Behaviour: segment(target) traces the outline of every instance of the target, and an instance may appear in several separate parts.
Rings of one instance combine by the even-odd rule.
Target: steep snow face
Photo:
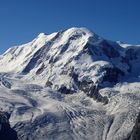
[[[85,91],[85,88],[88,92],[90,86],[97,85],[104,87],[107,85],[113,85],[121,78],[122,80],[128,78],[124,75],[128,75],[131,77],[139,77],[139,70],[140,66],[136,64],[140,61],[140,51],[139,46],[135,46],[123,44],[119,42],[114,42],[106,40],[91,32],[85,28],[70,28],[70,29],[54,33],[50,35],[46,35],[42,33],[36,38],[34,40],[27,44],[11,48],[2,55],[0,61],[0,72],[4,72],[19,73],[20,75],[24,75],[24,80],[27,80],[43,86],[50,87],[55,90],[62,91],[66,93],[68,92],[74,93],[80,90]],[[83,85],[87,85],[83,88]]]
[[[73,78],[71,78],[70,73],[76,74],[79,81],[84,81],[85,79],[94,83],[103,83],[103,81],[112,82],[116,82],[119,76],[125,74],[130,68],[129,63],[123,62],[121,53],[124,53],[124,49],[121,46],[114,42],[108,41],[91,32],[85,28],[70,28],[70,29],[63,31],[51,34],[52,35],[46,35],[42,33],[35,39],[31,42],[27,44],[9,49],[1,58],[0,63],[1,68],[0,72],[10,72],[17,73],[26,74],[28,79],[33,79],[45,85],[48,81],[52,83],[53,88],[59,88],[63,85],[69,88],[78,89],[74,85]],[[106,79],[107,76],[110,76],[109,80]],[[113,80],[112,76],[115,75]]]
[[[1,72],[18,72],[25,71],[29,72],[36,63],[42,59],[47,59],[48,56],[53,57],[51,56],[56,55],[57,51],[60,51],[57,53],[64,53],[68,48],[69,52],[72,48],[76,53],[80,52],[83,48],[85,44],[92,35],[94,40],[94,41],[98,40],[98,36],[97,35],[93,35],[91,32],[86,29],[82,28],[78,29],[79,28],[72,28],[65,31],[60,32],[51,34],[52,35],[46,35],[42,33],[36,38],[32,41],[31,42],[24,45],[18,46],[11,48],[7,51],[4,54],[1,58],[0,64],[1,66]],[[42,56],[41,53],[43,52],[45,56]],[[30,67],[29,70],[28,69],[27,71],[28,67]],[[71,45],[71,48],[68,47]],[[30,66],[27,65],[29,64]]]
[[[4,53],[0,58],[0,103],[1,109],[10,113],[11,114],[10,121],[11,125],[17,132],[19,139],[25,140],[29,139],[46,140],[60,140],[64,139],[73,140],[123,140],[128,139],[135,123],[138,114],[140,110],[140,95],[139,91],[140,87],[139,72],[140,67],[139,63],[140,59],[140,46],[135,46],[106,40],[85,28],[70,28],[70,29],[47,35],[43,33],[39,34],[38,37],[29,43],[11,48]]]
[[[42,33],[40,34],[39,34],[37,38],[36,38],[32,41],[26,44],[20,46],[16,46],[7,50],[1,57],[0,60],[0,65],[1,69],[0,71],[3,72],[18,72],[22,70],[26,65],[26,63],[28,63],[32,57],[34,53],[40,49],[43,45],[45,45],[48,40],[52,38],[57,34],[55,33],[54,33],[50,35],[48,35],[48,36]]]

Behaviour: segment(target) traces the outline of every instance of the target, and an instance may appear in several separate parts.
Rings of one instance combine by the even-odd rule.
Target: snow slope
[[[39,34],[38,37],[29,43],[11,48],[4,53],[0,58],[0,103],[1,109],[10,113],[10,124],[17,132],[19,139],[24,140],[60,140],[64,139],[73,140],[123,140],[128,139],[135,124],[136,119],[140,109],[140,95],[139,91],[140,87],[139,72],[140,67],[139,63],[140,59],[140,46],[130,45],[120,43],[107,40],[99,36],[85,28],[78,28],[74,27],[66,30],[47,35],[43,33]]]

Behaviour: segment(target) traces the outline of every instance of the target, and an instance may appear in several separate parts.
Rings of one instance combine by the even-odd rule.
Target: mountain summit
[[[140,46],[124,44],[124,43],[107,40],[99,36],[85,28],[78,28],[75,27],[48,35],[41,33],[32,41],[26,44],[8,49],[4,54],[0,56],[0,87],[1,91],[0,98],[0,104],[3,110],[11,114],[10,121],[12,128],[16,130],[19,138],[23,140],[29,139],[30,140],[34,139],[41,140],[45,139],[52,140],[60,140],[64,139],[75,140],[124,140],[129,139],[138,115],[140,107],[140,96],[139,91],[140,87],[139,78],[140,73],[139,71],[140,67],[139,63],[140,59]]]

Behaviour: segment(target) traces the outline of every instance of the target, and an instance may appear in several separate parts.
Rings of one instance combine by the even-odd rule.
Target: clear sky
[[[136,44],[140,44],[140,0],[0,0],[0,53],[4,52],[8,48],[12,46],[24,43],[30,41],[37,36],[40,32],[44,32],[48,34],[57,31],[65,29],[73,26],[80,27],[86,27],[105,38],[112,40],[119,40],[130,43]]]

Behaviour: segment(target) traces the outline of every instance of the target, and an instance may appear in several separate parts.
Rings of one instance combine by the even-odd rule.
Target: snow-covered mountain
[[[24,140],[60,140],[64,139],[75,140],[124,140],[129,139],[137,118],[138,114],[140,111],[140,81],[139,77],[140,73],[139,68],[140,70],[140,45],[130,45],[119,42],[114,42],[103,38],[85,28],[70,28],[70,29],[58,32],[48,35],[41,33],[32,41],[26,44],[8,49],[4,54],[0,56],[0,103],[2,110],[3,110],[11,114],[10,121],[11,126],[17,131],[19,139]]]

